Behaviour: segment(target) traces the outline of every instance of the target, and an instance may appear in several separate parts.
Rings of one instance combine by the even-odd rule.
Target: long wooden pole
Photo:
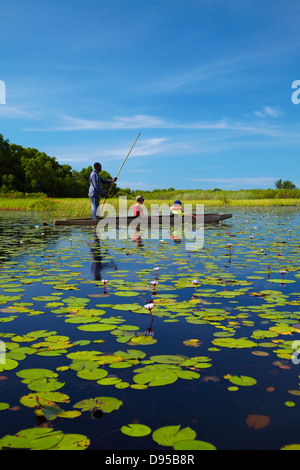
[[[131,147],[122,164],[115,178],[118,178],[118,176],[122,169],[131,152],[139,137],[141,133],[139,133]],[[100,217],[105,204],[111,190],[113,186],[114,182],[112,182],[108,192],[102,205],[99,213],[98,217]]]

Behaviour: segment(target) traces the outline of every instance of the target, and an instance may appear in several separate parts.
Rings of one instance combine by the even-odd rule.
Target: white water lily
[[[149,304],[145,304],[144,307],[146,309],[150,311],[151,313],[151,311],[154,307],[154,303],[147,303]]]

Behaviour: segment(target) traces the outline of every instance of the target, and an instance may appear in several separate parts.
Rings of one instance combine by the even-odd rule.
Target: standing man
[[[100,201],[100,197],[102,196],[106,197],[106,193],[102,190],[102,183],[111,183],[115,182],[118,178],[114,178],[111,180],[106,180],[101,177],[100,174],[102,167],[98,162],[94,164],[94,169],[91,173],[89,179],[90,183],[89,190],[88,194],[91,202],[92,212],[92,219],[97,219],[97,211]]]

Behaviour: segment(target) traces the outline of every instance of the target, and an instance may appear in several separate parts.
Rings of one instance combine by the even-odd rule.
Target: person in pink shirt
[[[143,207],[142,209],[141,205],[144,203],[144,199],[140,194],[136,199],[137,202],[136,203],[133,207],[133,215],[137,216],[144,217]]]

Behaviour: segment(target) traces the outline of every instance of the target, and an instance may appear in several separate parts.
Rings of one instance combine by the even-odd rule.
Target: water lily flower
[[[196,288],[199,283],[199,281],[197,280],[193,280],[191,281],[195,288],[195,292],[196,292]]]
[[[231,250],[232,244],[231,243],[227,243],[227,247],[229,250],[229,251],[231,255]]]
[[[280,272],[282,276],[282,280],[284,277],[285,272],[286,274],[286,270],[281,270]]]
[[[148,310],[150,313],[152,317],[152,310],[154,307],[154,303],[150,302],[150,303],[144,305],[144,308]]]
[[[150,282],[153,287],[153,293],[155,289],[155,288],[158,283],[158,281],[157,280],[153,280]]]
[[[103,285],[105,286],[108,281],[109,280],[102,280]]]
[[[153,269],[156,273],[156,278],[157,280],[157,276],[158,270],[161,268],[158,267],[154,267]]]
[[[152,310],[154,306],[154,303],[152,302],[147,303],[149,304],[144,305],[144,308],[148,310],[150,312],[151,318],[152,316]]]
[[[151,311],[153,309],[154,305],[154,303],[152,302],[149,303],[144,305],[144,309],[145,307],[146,309]]]

